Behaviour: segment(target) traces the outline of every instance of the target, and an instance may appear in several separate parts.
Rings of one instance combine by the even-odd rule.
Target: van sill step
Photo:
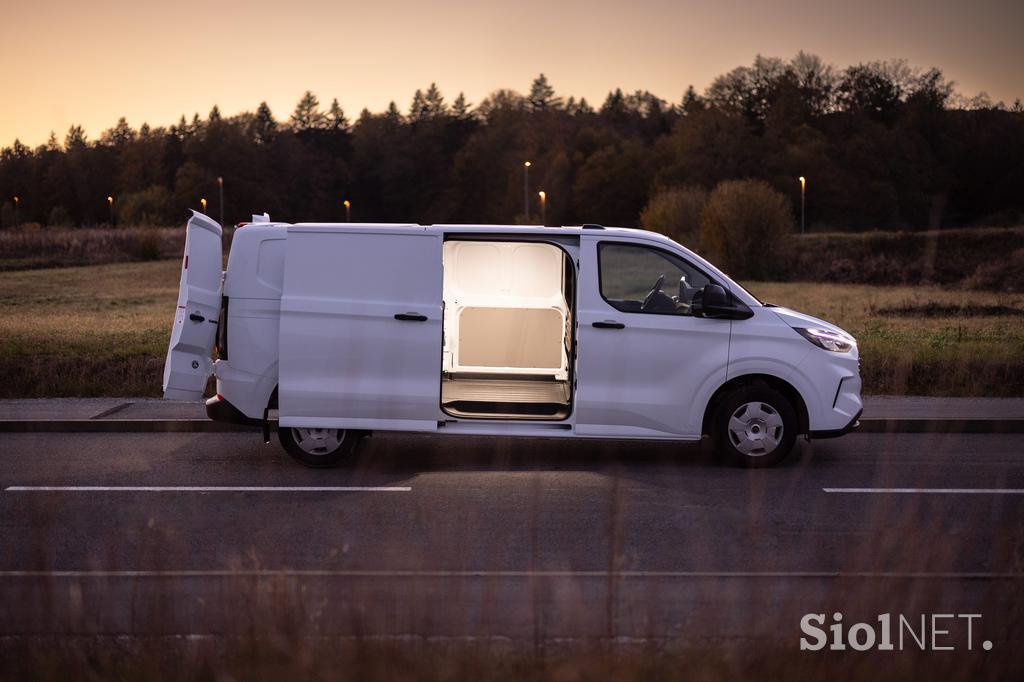
[[[545,382],[529,380],[475,380],[461,379],[442,382],[442,404],[446,405],[458,402],[521,403],[533,403],[567,405],[569,401],[569,382]]]

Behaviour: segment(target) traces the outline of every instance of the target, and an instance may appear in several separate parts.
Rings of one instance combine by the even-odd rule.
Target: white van
[[[332,466],[351,461],[358,439],[373,430],[485,435],[696,441],[709,434],[718,450],[749,466],[767,465],[786,457],[799,434],[812,438],[837,437],[855,428],[862,409],[857,345],[852,336],[827,322],[760,301],[708,262],[664,236],[646,231],[588,225],[558,228],[523,226],[381,224],[282,224],[260,215],[235,231],[226,271],[222,273],[222,226],[198,212],[188,221],[178,303],[163,378],[164,398],[200,401],[211,374],[216,377],[216,396],[205,402],[210,419],[260,426],[269,442],[270,411],[277,410],[279,440],[290,455],[311,466]]]

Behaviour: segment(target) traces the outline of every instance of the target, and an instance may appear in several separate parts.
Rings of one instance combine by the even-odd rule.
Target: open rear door
[[[222,282],[222,227],[206,215],[193,211],[193,217],[188,221],[177,305],[163,376],[163,395],[164,399],[197,401],[202,399],[205,386],[212,372],[212,354],[221,302]]]

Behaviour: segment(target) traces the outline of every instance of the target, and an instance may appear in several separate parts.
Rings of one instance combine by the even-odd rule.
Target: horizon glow
[[[1024,2],[981,0],[969,4],[946,0],[866,0],[856,3],[827,0],[820,2],[723,0],[711,6],[692,0],[640,0],[627,4],[596,4],[579,0],[526,0],[514,6],[455,0],[441,4],[398,0],[385,4],[299,0],[286,5],[259,1],[228,0],[215,4],[184,0],[175,4],[56,0],[51,3],[21,3],[6,7],[0,30],[0,80],[5,86],[0,112],[0,146],[8,146],[17,138],[31,147],[44,143],[52,130],[61,142],[71,124],[82,125],[92,141],[124,115],[131,125],[167,126],[196,112],[204,119],[215,104],[226,117],[254,109],[265,99],[280,122],[286,120],[304,91],[313,90],[325,107],[336,97],[351,120],[364,108],[382,112],[393,99],[404,113],[415,90],[436,81],[449,103],[462,91],[473,105],[500,87],[526,92],[534,78],[543,71],[560,96],[584,97],[598,107],[610,90],[646,90],[675,103],[691,83],[701,93],[716,76],[752,62],[756,54],[789,59],[802,49],[841,69],[855,63],[902,57],[918,68],[939,67],[966,97],[985,92],[996,102],[1024,98],[1024,50],[1016,33],[1024,23]]]

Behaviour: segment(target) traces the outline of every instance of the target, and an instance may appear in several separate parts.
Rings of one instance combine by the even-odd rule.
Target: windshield
[[[771,303],[767,303],[758,296],[754,294],[747,288],[738,283],[733,280],[730,280],[731,284],[735,289],[739,289],[747,294],[756,301],[763,306],[771,306],[776,305]]]

